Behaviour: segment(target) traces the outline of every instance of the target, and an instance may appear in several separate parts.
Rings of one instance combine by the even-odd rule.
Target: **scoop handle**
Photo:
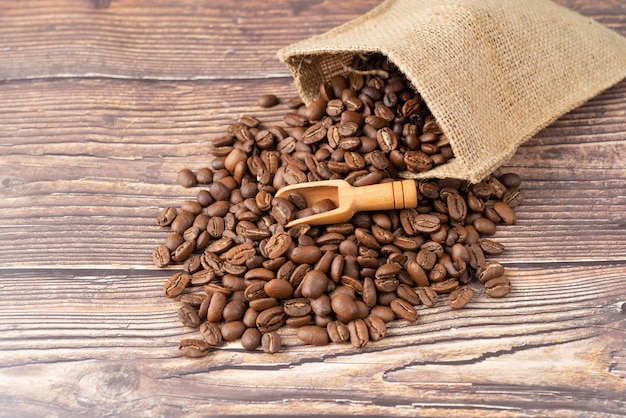
[[[417,206],[418,202],[416,184],[414,180],[404,180],[400,181],[396,181],[367,186],[357,187],[352,188],[353,196],[353,207],[354,211],[368,211],[413,208]]]

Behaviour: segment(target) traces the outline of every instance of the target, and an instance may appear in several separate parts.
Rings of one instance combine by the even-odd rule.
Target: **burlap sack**
[[[448,137],[456,158],[428,172],[410,177],[458,178],[478,182],[510,159],[519,145],[559,117],[626,77],[626,39],[589,19],[546,0],[388,0],[363,16],[323,34],[289,46],[279,51],[279,58],[290,68],[302,98],[307,103],[317,98],[320,84],[338,74],[345,74],[355,53],[376,52],[384,54],[404,73],[426,102],[442,130]]]

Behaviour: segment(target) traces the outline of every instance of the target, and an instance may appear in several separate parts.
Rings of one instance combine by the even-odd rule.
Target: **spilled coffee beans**
[[[344,179],[355,187],[396,180],[398,171],[426,171],[455,157],[448,141],[418,93],[413,92],[403,76],[386,59],[373,55],[356,58],[349,76],[336,76],[320,87],[320,98],[306,107],[300,100],[291,100],[282,125],[265,125],[253,116],[243,116],[220,137],[213,140],[212,165],[195,171],[184,169],[178,173],[178,182],[185,188],[197,187],[196,199],[182,202],[180,208],[168,207],[156,215],[156,224],[170,230],[169,236],[153,252],[153,263],[160,268],[181,264],[185,271],[173,273],[163,286],[164,296],[180,300],[179,318],[184,326],[199,330],[199,338],[181,340],[180,351],[183,356],[200,357],[227,341],[240,340],[244,349],[275,353],[284,346],[279,331],[284,327],[298,328],[294,335],[306,344],[351,343],[356,349],[385,338],[390,321],[401,319],[411,322],[419,321],[420,312],[445,300],[453,310],[465,307],[477,293],[497,298],[506,296],[512,289],[501,264],[488,261],[489,256],[503,253],[505,247],[493,239],[498,224],[514,225],[517,220],[514,208],[524,200],[519,177],[513,173],[496,173],[478,184],[448,179],[415,182],[420,204],[414,209],[356,213],[349,222],[333,225],[284,227],[290,220],[334,209],[332,201],[322,201],[309,207],[305,199],[294,192],[286,198],[274,198],[276,191],[286,185],[319,180]],[[257,103],[263,107],[275,106],[277,98],[263,95]]]

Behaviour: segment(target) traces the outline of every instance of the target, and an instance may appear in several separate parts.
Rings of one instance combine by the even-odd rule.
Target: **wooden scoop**
[[[291,221],[285,226],[290,227],[302,224],[321,225],[346,222],[358,211],[369,211],[399,209],[416,207],[418,202],[415,180],[404,180],[359,187],[354,187],[344,180],[328,180],[323,181],[294,184],[280,189],[275,196],[289,199],[289,193],[296,192],[306,199],[307,207],[311,207],[317,202],[327,199],[331,200],[336,208],[331,210]]]

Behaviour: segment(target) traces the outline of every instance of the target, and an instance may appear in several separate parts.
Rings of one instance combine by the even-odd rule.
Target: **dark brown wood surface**
[[[7,1],[0,5],[0,377],[0,417],[65,416],[360,415],[381,416],[624,416],[626,407],[626,80],[555,122],[521,147],[505,169],[520,173],[527,199],[518,211],[518,225],[500,228],[496,237],[507,249],[497,260],[505,264],[514,289],[506,299],[494,300],[480,296],[461,312],[443,306],[421,310],[417,324],[393,323],[386,339],[358,352],[348,346],[311,347],[300,345],[292,331],[285,330],[286,350],[273,356],[244,351],[234,342],[197,361],[179,357],[178,340],[189,334],[176,317],[177,304],[162,297],[161,286],[172,270],[159,270],[152,266],[151,251],[167,234],[153,223],[159,209],[194,197],[195,193],[176,184],[177,170],[207,166],[210,142],[241,114],[252,114],[267,122],[279,122],[287,106],[263,110],[254,105],[257,95],[273,92],[285,100],[297,94],[288,72],[275,56],[278,48],[332,28],[366,12],[381,1],[113,0],[108,8],[97,8],[92,0]],[[626,36],[626,3],[621,0],[557,0]]]

